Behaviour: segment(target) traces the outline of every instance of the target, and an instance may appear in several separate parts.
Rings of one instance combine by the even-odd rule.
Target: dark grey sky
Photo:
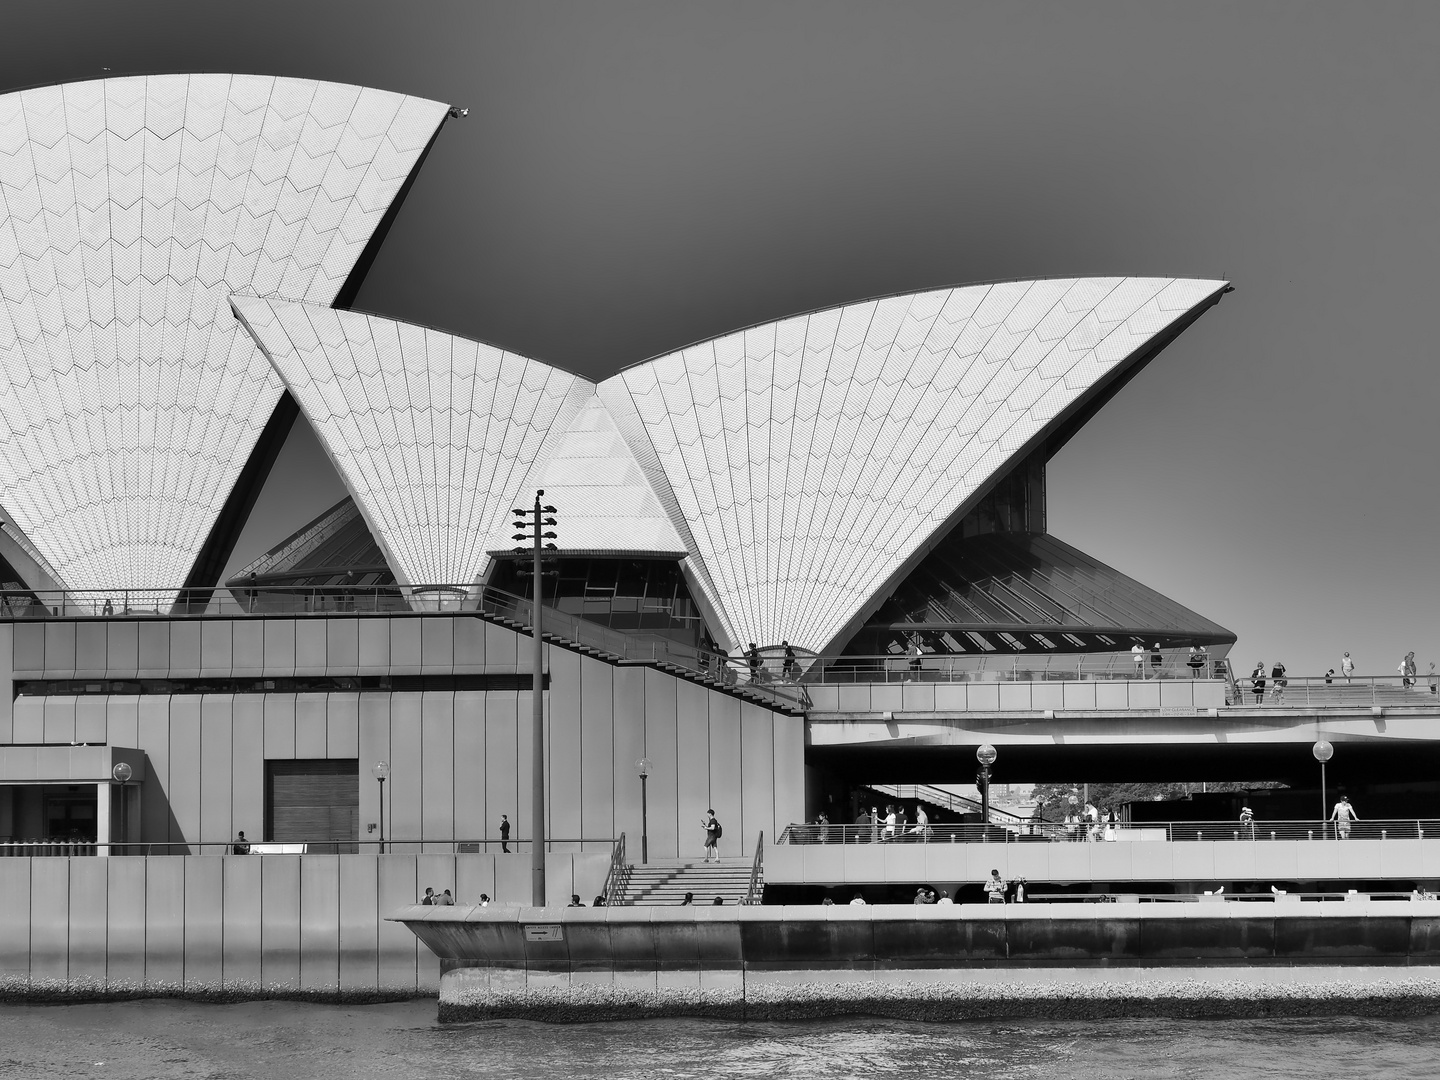
[[[350,3],[10,2],[0,43],[0,83],[7,87],[144,71],[238,70],[357,82],[469,106],[471,115],[444,130],[360,296],[358,307],[483,339],[592,376],[746,324],[879,294],[997,278],[1091,274],[1227,276],[1238,287],[1108,406],[1051,465],[1050,531],[1238,632],[1240,664],[1283,659],[1294,673],[1323,670],[1349,648],[1365,672],[1391,673],[1406,649],[1440,660],[1434,539],[1440,519],[1433,462],[1440,379],[1435,360],[1440,5],[1064,3]],[[309,438],[299,438],[236,559],[253,557],[340,493]]]

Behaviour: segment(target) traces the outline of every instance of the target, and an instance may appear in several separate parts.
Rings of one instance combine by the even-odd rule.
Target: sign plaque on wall
[[[564,935],[563,926],[559,924],[526,924],[523,928],[525,940],[530,941],[564,941]]]

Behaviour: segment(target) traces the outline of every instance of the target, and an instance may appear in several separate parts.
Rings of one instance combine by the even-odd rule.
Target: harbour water
[[[1345,1018],[1210,1021],[1114,1020],[1097,1022],[921,1023],[864,1018],[784,1023],[676,1019],[556,1026],[518,1020],[440,1026],[434,1000],[352,1007],[272,1002],[212,1005],[167,1000],[63,1006],[0,1006],[0,1077],[131,1080],[275,1078],[325,1080],[401,1077],[431,1080],[498,1077],[526,1080],[814,1077],[829,1080],[847,1077],[1048,1078],[1275,1078],[1435,1076],[1440,1070],[1440,1015],[1389,1019]]]

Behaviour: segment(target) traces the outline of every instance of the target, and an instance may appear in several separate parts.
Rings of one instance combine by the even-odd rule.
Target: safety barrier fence
[[[481,839],[390,838],[361,840],[329,838],[277,842],[228,840],[199,842],[100,842],[82,839],[36,839],[0,841],[0,857],[109,856],[160,856],[314,854],[386,854],[422,852],[426,854],[513,854],[533,852],[533,840],[521,837],[507,840]],[[571,852],[586,848],[597,850],[624,843],[611,838],[546,838],[546,852]]]
[[[1328,821],[1256,821],[1252,823],[1229,821],[1134,822],[1114,826],[1041,822],[1028,822],[1019,827],[977,823],[888,826],[884,823],[855,825],[789,824],[781,834],[779,844],[862,844],[1074,842],[1081,843],[1134,842],[1348,840],[1391,840],[1440,839],[1440,819],[1389,819],[1344,823]]]

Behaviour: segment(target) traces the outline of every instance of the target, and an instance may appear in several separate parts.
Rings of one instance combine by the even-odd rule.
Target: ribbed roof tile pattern
[[[0,96],[0,483],[15,521],[71,588],[172,587],[185,577],[283,389],[280,380],[231,315],[228,299],[233,292],[275,293],[329,305],[444,117],[446,105],[393,93],[301,79],[205,74],[121,78],[41,88]]]
[[[734,640],[824,648],[897,569],[943,524],[1104,376],[1138,356],[1155,336],[1224,288],[1224,282],[1149,278],[1095,278],[1019,282],[940,290],[854,304],[767,324],[700,344],[626,370],[600,387],[608,405],[623,390],[640,422],[620,425],[635,447],[663,501],[673,500],[685,522],[700,573]]]
[[[465,584],[475,582],[488,566],[487,541],[507,534],[512,507],[529,505],[534,495],[522,486],[536,460],[547,457],[560,433],[595,391],[593,383],[534,360],[439,331],[367,315],[293,303],[235,297],[235,309],[284,380],[322,441],[398,579],[405,584]]]

